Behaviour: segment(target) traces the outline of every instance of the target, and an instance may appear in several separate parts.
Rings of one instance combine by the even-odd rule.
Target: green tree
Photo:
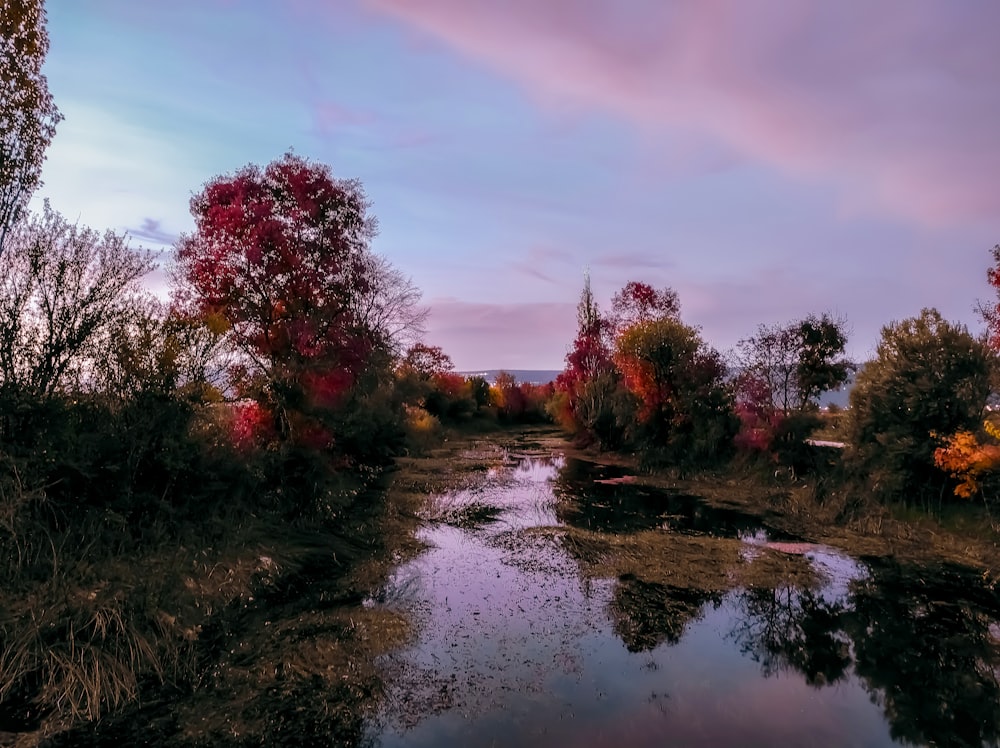
[[[625,386],[638,401],[636,445],[648,453],[676,465],[712,463],[727,454],[736,429],[730,394],[724,382],[726,368],[719,353],[704,343],[697,329],[689,326],[671,316],[639,323],[623,332],[616,341],[615,359]]]
[[[40,184],[40,176],[45,154],[61,117],[48,90],[47,81],[41,70],[49,45],[43,0],[0,0],[0,252],[3,251],[8,232],[17,223],[28,200]]]
[[[846,382],[854,366],[844,355],[847,339],[845,322],[824,314],[818,317],[811,315],[802,320],[785,325],[759,326],[756,334],[738,343],[738,364],[745,381],[761,384],[770,397],[771,408],[783,414],[815,408],[818,397],[824,392],[837,389]]]
[[[851,393],[848,426],[849,449],[846,458],[849,469],[862,478],[878,499],[927,504],[931,498],[940,498],[947,486],[947,477],[934,466],[933,455],[941,437],[978,427],[989,391],[989,381],[996,359],[984,341],[971,335],[963,325],[946,322],[936,309],[924,309],[919,316],[884,326],[875,359],[863,366]]]

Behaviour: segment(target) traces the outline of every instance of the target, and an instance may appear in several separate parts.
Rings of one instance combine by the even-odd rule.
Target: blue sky
[[[1000,241],[1000,141],[995,134],[1000,117],[1000,6],[991,0],[778,1],[713,0],[695,4],[658,0],[174,0],[167,4],[122,0],[49,0],[49,86],[64,117],[49,153],[38,198],[98,229],[129,230],[135,243],[167,251],[177,235],[193,228],[187,201],[211,177],[278,157],[289,148],[363,182],[381,226],[374,247],[415,280],[431,309],[426,342],[444,347],[459,368],[560,368],[575,331],[575,304],[588,266],[599,303],[631,279],[678,290],[684,319],[722,351],[767,324],[828,311],[847,318],[855,358],[871,356],[882,325],[932,306],[978,330],[974,302],[991,296],[984,277],[991,247]]]

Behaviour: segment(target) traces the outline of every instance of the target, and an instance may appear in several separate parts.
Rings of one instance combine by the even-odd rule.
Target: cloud
[[[994,188],[1000,160],[994,129],[1000,117],[1000,86],[995,85],[1000,56],[994,30],[1000,26],[1000,3],[943,3],[930,0],[846,0],[840,3],[724,0],[700,3],[594,0],[583,13],[575,0],[509,0],[369,0],[370,5],[521,82],[542,106],[598,110],[623,116],[645,131],[707,132],[733,150],[805,179],[836,183],[849,210],[881,210],[928,226],[994,220],[1000,212],[1000,192]]]
[[[168,247],[174,246],[177,242],[179,238],[179,234],[165,231],[160,228],[161,221],[147,217],[144,218],[140,227],[136,228],[133,227],[126,229],[130,235],[140,239],[144,239],[152,243]]]
[[[575,333],[575,305],[568,303],[526,303],[492,304],[440,298],[431,301],[426,338],[429,343],[440,346],[451,355],[458,370],[561,368],[566,350]]]

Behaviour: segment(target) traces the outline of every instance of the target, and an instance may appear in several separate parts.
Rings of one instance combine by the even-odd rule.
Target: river
[[[853,558],[838,550],[781,534],[753,515],[635,483],[616,467],[575,459],[525,443],[499,452],[474,484],[432,498],[419,536],[427,549],[395,568],[387,583],[372,592],[364,605],[401,613],[414,622],[415,634],[406,646],[380,658],[379,667],[387,689],[381,707],[367,723],[366,743],[384,748],[403,746],[787,746],[1000,745],[1000,601],[981,573],[951,565],[908,567],[886,558]]]

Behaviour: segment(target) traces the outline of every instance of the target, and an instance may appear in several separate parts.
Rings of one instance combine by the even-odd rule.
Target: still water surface
[[[366,604],[402,610],[418,624],[412,645],[383,661],[388,694],[380,714],[369,724],[369,742],[384,748],[399,746],[793,746],[1000,745],[1000,658],[998,652],[1000,601],[977,573],[959,567],[905,568],[886,560],[855,560],[833,549],[779,535],[749,514],[706,506],[700,499],[633,485],[597,482],[622,476],[613,468],[563,458],[509,455],[475,487],[438,498],[448,508],[493,506],[492,521],[471,527],[430,521],[420,533],[429,549],[401,567]],[[561,534],[568,526],[600,533],[656,532],[743,539],[748,562],[766,546],[806,556],[823,581],[810,589],[759,586],[715,591],[665,585],[632,577],[589,579]]]

